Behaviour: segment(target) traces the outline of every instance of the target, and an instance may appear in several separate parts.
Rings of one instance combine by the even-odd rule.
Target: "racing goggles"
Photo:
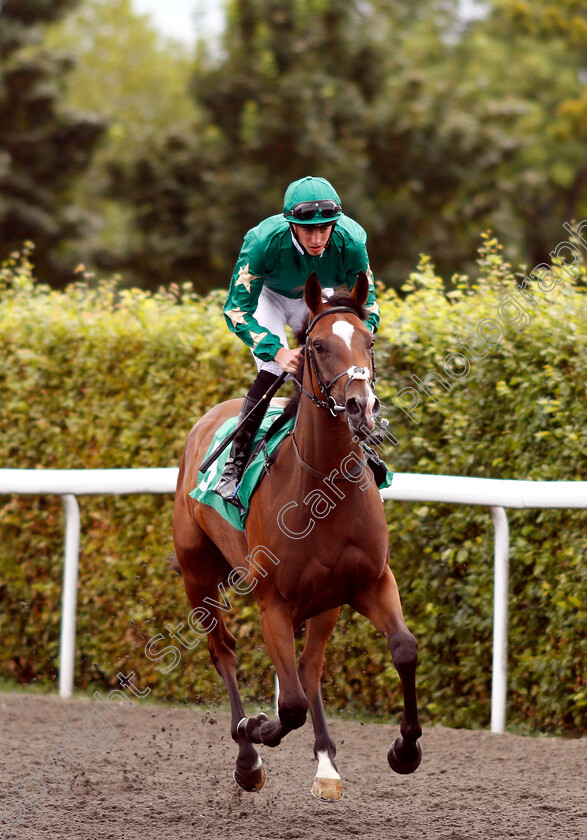
[[[342,212],[342,206],[331,199],[326,199],[322,200],[310,201],[301,202],[294,206],[288,215],[292,216],[299,221],[309,221],[318,216],[324,219],[332,219]]]

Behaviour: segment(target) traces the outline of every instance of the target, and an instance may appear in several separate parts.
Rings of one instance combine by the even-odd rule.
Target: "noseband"
[[[348,381],[345,386],[343,394],[345,399],[350,384],[356,380],[368,381],[373,389],[376,379],[376,373],[373,349],[371,347],[371,366],[372,374],[366,367],[358,366],[352,366],[348,369],[340,372],[327,384],[319,368],[310,340],[310,334],[319,320],[328,315],[343,313],[349,313],[357,316],[356,311],[350,307],[338,306],[323,311],[316,315],[308,326],[305,335],[305,345],[304,349],[306,361],[310,364],[322,395],[326,399],[320,399],[315,393],[311,393],[305,390],[300,382],[296,382],[302,393],[309,397],[318,407],[326,409],[335,417],[345,409],[345,405],[339,405],[331,394],[331,389],[338,380],[344,376],[348,376]]]

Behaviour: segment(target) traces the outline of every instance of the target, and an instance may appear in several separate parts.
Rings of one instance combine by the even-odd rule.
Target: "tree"
[[[377,244],[378,261],[393,279],[405,275],[417,252],[431,253],[445,276],[455,272],[472,272],[481,231],[490,227],[505,244],[508,259],[541,262],[560,239],[562,222],[573,217],[584,218],[587,207],[581,186],[585,176],[585,128],[578,130],[577,97],[585,96],[580,67],[585,68],[584,17],[545,29],[546,7],[553,3],[523,3],[501,0],[485,4],[486,14],[468,21],[455,17],[424,17],[403,30],[399,48],[389,51],[385,75],[387,82],[374,105],[369,155],[373,180],[370,191],[377,204],[376,216],[387,230],[401,231],[401,238],[381,237]],[[516,16],[521,7],[541,20],[540,31],[529,30],[529,19]],[[579,5],[572,0],[566,6]]]
[[[63,75],[72,67],[69,59],[41,47],[44,27],[70,9],[77,0],[5,0],[1,9],[0,57],[0,257],[20,248],[24,240],[32,240],[36,247],[36,259],[39,276],[44,280],[57,284],[65,282],[69,271],[62,254],[63,244],[79,232],[82,220],[78,211],[68,200],[68,192],[74,179],[85,169],[104,126],[92,117],[62,112],[59,107]]]
[[[304,173],[320,174],[332,180],[343,195],[349,213],[360,201],[367,167],[365,133],[369,101],[380,81],[378,54],[384,45],[375,47],[367,31],[375,22],[350,0],[287,2],[283,0],[245,0],[228,5],[228,18],[220,55],[212,58],[201,44],[191,88],[199,114],[191,132],[174,131],[129,169],[122,166],[113,169],[113,185],[120,198],[128,195],[136,212],[136,229],[142,237],[131,267],[155,285],[165,279],[194,279],[199,290],[227,283],[243,233],[264,215],[279,212],[286,184]]]
[[[159,36],[147,16],[134,14],[130,0],[82,0],[69,15],[52,26],[47,33],[47,43],[51,48],[65,51],[75,59],[75,65],[68,76],[65,94],[66,105],[74,110],[88,108],[109,126],[84,177],[77,182],[73,196],[78,206],[92,216],[93,224],[87,226],[82,239],[75,245],[78,256],[89,269],[126,269],[124,281],[140,285],[145,279],[134,274],[128,256],[129,250],[139,247],[140,233],[132,233],[132,208],[123,196],[114,200],[107,196],[110,166],[130,165],[141,156],[144,147],[172,130],[190,134],[196,107],[187,90],[194,65],[184,44]]]
[[[227,25],[220,51],[211,55],[201,43],[191,86],[197,114],[191,126],[181,125],[144,149],[130,166],[124,160],[112,167],[112,192],[118,201],[130,200],[136,236],[127,266],[153,286],[172,280],[194,279],[199,290],[226,284],[244,232],[264,216],[278,212],[286,183],[309,172],[332,179],[343,198],[346,212],[358,219],[369,232],[369,253],[377,277],[399,287],[423,251],[431,255],[447,279],[455,272],[473,272],[481,233],[489,227],[503,240],[508,260],[542,262],[560,239],[563,220],[585,217],[585,143],[587,126],[585,88],[585,19],[578,2],[495,0],[485,3],[482,16],[464,19],[457,0],[419,0],[408,5],[394,0],[244,0],[228,3]]]
[[[512,151],[498,171],[499,182],[507,185],[507,191],[503,191],[503,233],[518,230],[519,250],[533,264],[544,261],[561,237],[563,220],[584,219],[587,212],[587,89],[585,85],[587,70],[587,12],[581,0],[565,0],[555,3],[550,0],[494,0],[492,13],[482,29],[478,26],[473,29],[469,46],[472,65],[477,73],[482,73],[484,49],[489,42],[493,54],[492,83],[494,95],[509,103],[516,113],[511,123],[510,139]]]

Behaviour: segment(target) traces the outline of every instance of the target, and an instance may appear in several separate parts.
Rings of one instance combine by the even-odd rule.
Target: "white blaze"
[[[346,321],[337,321],[333,324],[332,329],[333,333],[341,338],[345,343],[349,350],[351,349],[351,343],[354,330],[354,326]]]

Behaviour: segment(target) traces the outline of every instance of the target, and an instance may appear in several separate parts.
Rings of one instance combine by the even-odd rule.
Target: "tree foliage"
[[[147,17],[134,14],[129,0],[82,0],[71,14],[51,27],[47,34],[47,45],[71,55],[75,63],[67,79],[64,102],[72,109],[89,109],[108,125],[108,129],[84,177],[77,182],[74,195],[77,205],[92,218],[75,250],[77,258],[87,265],[118,270],[125,264],[128,252],[134,245],[129,204],[125,201],[114,201],[108,195],[108,175],[111,165],[131,165],[139,156],[146,143],[169,131],[171,126],[189,135],[194,114],[194,104],[187,91],[192,65],[186,45],[159,36]],[[126,282],[140,285],[143,279],[127,271]]]
[[[35,240],[38,248],[38,268],[41,275],[56,284],[63,281],[66,270],[61,253],[64,243],[79,233],[82,217],[78,209],[71,201],[69,193],[73,180],[85,170],[103,127],[96,119],[76,113],[66,113],[60,107],[63,77],[72,66],[69,58],[42,47],[42,37],[45,26],[72,8],[78,0],[4,0],[0,10],[0,176],[0,255],[5,256],[27,239]]]
[[[443,274],[472,269],[481,230],[492,228],[506,244],[507,256],[538,262],[549,254],[563,218],[583,218],[587,211],[584,183],[586,169],[582,74],[585,70],[584,15],[574,2],[556,13],[567,25],[552,24],[548,4],[487,3],[485,16],[467,21],[460,17],[459,4],[425,0],[408,6],[391,0],[364,3],[353,0],[250,0],[228,4],[228,20],[220,54],[208,54],[202,44],[191,87],[200,116],[191,133],[175,131],[131,167],[115,167],[113,181],[118,198],[131,197],[139,239],[131,265],[154,284],[167,278],[194,279],[201,289],[225,284],[244,232],[265,215],[278,212],[286,183],[306,173],[321,174],[335,182],[349,214],[357,217],[368,230],[370,256],[378,277],[399,286],[421,252],[431,253]]]
[[[147,20],[133,13],[129,0],[5,4],[5,9],[33,9],[44,22],[70,8],[70,13],[49,29],[46,44],[76,58],[59,114],[88,106],[110,126],[85,176],[58,193],[49,213],[45,185],[35,194],[36,173],[29,178],[29,202],[43,210],[37,243],[38,260],[65,249],[48,238],[49,223],[86,214],[94,222],[67,255],[88,265],[123,271],[128,284],[154,286],[192,279],[200,290],[226,285],[244,233],[263,217],[279,211],[286,183],[306,173],[323,174],[335,183],[347,211],[367,228],[371,260],[376,276],[389,285],[400,286],[422,252],[431,254],[445,278],[458,271],[474,271],[480,231],[491,228],[504,243],[508,258],[536,263],[549,256],[563,219],[586,217],[587,145],[587,16],[579,1],[490,0],[479,5],[479,14],[465,18],[458,0],[421,0],[408,4],[392,0],[247,0],[226,3],[227,23],[219,44],[198,43],[193,61],[177,43],[158,37]],[[65,180],[71,164],[58,173]],[[37,154],[48,165],[52,156]]]
[[[136,211],[136,227],[143,236],[132,268],[154,280],[174,276],[184,279],[196,273],[200,289],[220,284],[230,272],[243,232],[263,216],[278,211],[290,173],[317,171],[336,182],[340,191],[355,178],[354,195],[362,195],[361,184],[356,179],[363,165],[365,143],[360,133],[371,74],[360,69],[369,66],[365,46],[358,37],[350,50],[350,31],[367,25],[349,2],[323,3],[246,2],[230,5],[227,27],[223,41],[222,58],[215,60],[202,47],[191,87],[200,116],[191,134],[173,130],[160,146],[138,160],[130,172],[116,167],[113,180],[119,197],[129,196]],[[353,196],[347,189],[347,200],[352,203]]]

